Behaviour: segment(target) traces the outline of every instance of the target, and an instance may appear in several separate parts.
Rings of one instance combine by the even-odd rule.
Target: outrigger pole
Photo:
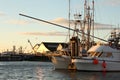
[[[70,15],[71,17],[70,9],[71,5],[70,4],[71,4],[71,0],[69,0],[69,11],[68,17],[69,21],[69,27],[68,31],[69,35],[69,40],[70,38]]]
[[[20,13],[19,15],[22,16],[33,19],[39,21],[47,23],[53,25],[67,29],[68,29],[72,31],[77,31],[71,28],[65,27],[65,26],[54,23],[41,19],[40,19],[33,17],[23,14]],[[95,36],[90,35],[90,36],[103,41],[105,42],[109,42],[108,41]],[[79,31],[77,32],[81,33],[83,32]],[[89,34],[85,33],[83,34],[87,35]]]

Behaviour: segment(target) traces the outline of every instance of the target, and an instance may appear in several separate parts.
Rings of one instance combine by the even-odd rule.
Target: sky
[[[29,39],[33,45],[43,42],[66,42],[68,38],[67,36],[66,38],[66,33],[68,33],[68,30],[55,26],[31,19],[21,16],[18,14],[20,13],[24,14],[41,19],[49,21],[63,25],[68,25],[64,22],[69,19],[68,18],[69,9],[68,6],[69,6],[68,1],[70,0],[0,0],[0,52],[4,51],[8,49],[11,50],[13,45],[15,45],[18,49],[21,45],[25,51],[27,51],[31,50],[31,46],[30,45],[27,41]],[[120,24],[120,15],[119,17],[120,11],[120,0],[95,0],[95,21],[96,23],[105,24],[114,25],[118,27],[118,24]],[[70,15],[72,20],[75,13],[83,13],[83,10],[84,0],[71,0],[71,5],[70,9],[71,15]],[[107,31],[100,33],[98,33],[98,30],[96,36],[106,39],[105,37],[107,36],[109,32],[105,33]],[[92,1],[90,0],[86,0],[90,2]],[[106,25],[101,25],[104,26]]]

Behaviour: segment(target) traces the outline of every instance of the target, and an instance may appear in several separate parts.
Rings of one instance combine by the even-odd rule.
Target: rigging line
[[[71,0],[69,0],[69,12],[68,16],[69,20],[69,31],[68,29],[69,38],[70,40],[70,17],[71,13],[70,12]]]
[[[103,37],[106,38],[110,36],[108,35],[112,32],[110,32]]]
[[[57,24],[44,20],[32,17],[27,15],[21,14],[19,14],[19,15],[30,18],[36,20],[50,24],[60,27],[74,31],[77,31],[75,30],[71,28],[66,27],[62,25]],[[90,35],[90,36],[103,41],[108,42],[107,40],[101,39],[101,38]],[[78,31],[81,35],[82,33],[82,31]],[[85,33],[83,34],[87,35],[89,34]]]
[[[94,23],[94,15],[95,11],[94,4],[94,0],[92,2],[93,7],[91,8],[93,8],[93,12],[92,17],[93,17],[92,22],[92,26],[93,24],[92,28],[93,32],[92,30],[92,34],[94,37],[94,26],[95,28]],[[94,42],[94,38],[93,36],[93,40]]]

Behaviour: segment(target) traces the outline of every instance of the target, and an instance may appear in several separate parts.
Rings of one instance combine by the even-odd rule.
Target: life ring
[[[94,59],[93,62],[93,64],[98,64],[100,62],[96,59]]]

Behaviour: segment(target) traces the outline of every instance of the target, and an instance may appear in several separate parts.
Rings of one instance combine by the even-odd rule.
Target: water
[[[54,70],[54,67],[52,63],[48,62],[0,62],[0,80],[120,80],[120,72],[109,72],[105,73],[101,72],[83,72],[77,71],[61,70]]]

